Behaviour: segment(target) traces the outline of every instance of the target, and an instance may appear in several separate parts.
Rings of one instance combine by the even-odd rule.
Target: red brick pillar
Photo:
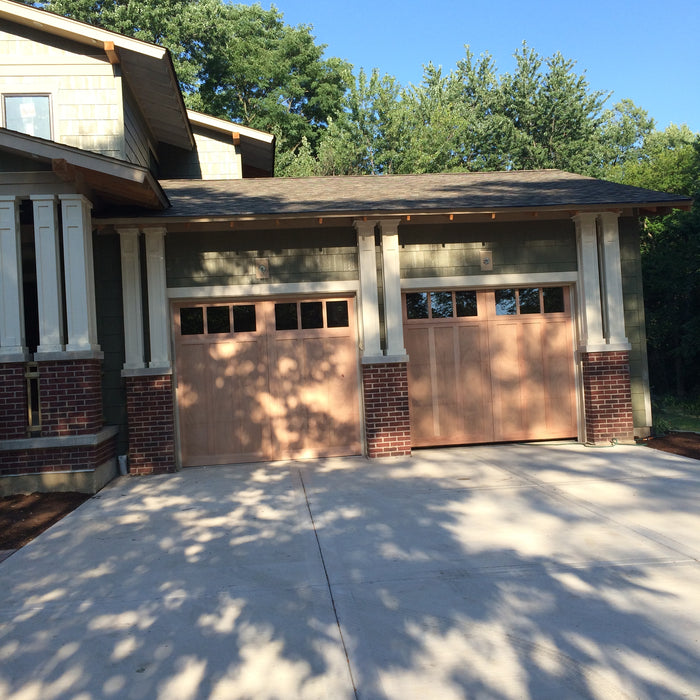
[[[582,353],[582,368],[585,410],[586,443],[599,445],[608,444],[612,441],[627,442],[633,441],[634,436],[629,359],[629,353],[625,351]]]
[[[403,456],[411,454],[411,440],[409,408],[407,362],[368,364],[362,366],[367,452],[369,457]]]
[[[21,363],[0,363],[0,439],[27,438],[28,420],[27,391],[25,376],[25,365]]]
[[[131,474],[141,475],[172,472],[176,470],[175,457],[174,405],[172,379],[172,375],[139,375],[126,377],[127,395],[127,409],[129,436],[129,466]]]
[[[92,434],[100,431],[103,426],[101,373],[101,359],[66,359],[42,361],[38,363],[39,379],[39,391],[42,427],[41,437],[49,437]]]

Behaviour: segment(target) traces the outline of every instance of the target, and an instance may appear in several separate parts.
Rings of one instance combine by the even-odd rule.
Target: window
[[[496,314],[500,316],[509,315],[521,315],[547,313],[560,313],[565,311],[564,294],[564,287],[538,288],[505,289],[495,289]]]
[[[410,292],[405,294],[407,319],[411,320],[426,319],[448,319],[460,317],[478,316],[476,292],[471,290],[463,291],[435,291],[427,292]]]
[[[33,136],[37,136],[46,139],[51,139],[51,128],[50,99],[48,95],[5,95],[4,102],[5,128]]]

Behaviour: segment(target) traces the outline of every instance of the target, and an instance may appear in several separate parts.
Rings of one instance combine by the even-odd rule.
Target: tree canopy
[[[228,4],[219,0],[48,0],[37,4],[59,14],[98,25],[123,34],[159,44],[170,50],[186,104],[190,108],[276,134],[282,165],[295,154],[305,140],[315,148],[320,134],[328,119],[341,109],[351,75],[351,65],[341,59],[324,57],[325,46],[316,43],[308,25],[290,26],[283,21],[283,15],[273,6],[267,11],[259,5]]]
[[[420,84],[403,86],[377,69],[355,73],[345,60],[324,57],[325,46],[316,43],[310,25],[288,26],[277,8],[230,4],[223,0],[49,0],[31,3],[58,13],[165,46],[170,50],[188,107],[277,134],[276,174],[297,176],[555,168],[653,189],[700,196],[700,138],[684,126],[671,126],[660,132],[647,112],[626,98],[606,108],[610,94],[593,88],[574,62],[558,53],[545,58],[524,43],[516,53],[513,72],[500,73],[489,53],[476,58],[467,46],[464,58],[449,72],[429,62]],[[700,391],[700,321],[696,301],[700,295],[700,212],[697,203],[693,210],[643,222],[642,250],[652,379],[660,391]]]

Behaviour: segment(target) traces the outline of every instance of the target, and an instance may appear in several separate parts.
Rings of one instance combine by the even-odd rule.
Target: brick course
[[[409,408],[407,362],[362,365],[367,450],[369,458],[411,455],[411,438]]]
[[[58,361],[43,361],[39,363],[39,385],[42,427],[41,436],[46,437],[92,434],[98,432],[103,426],[101,372],[101,360],[60,360]]]
[[[127,394],[127,411],[129,431],[129,468],[131,474],[141,475],[172,472],[176,470],[175,457],[174,401],[171,375],[126,376]]]
[[[634,435],[629,358],[627,350],[626,351],[602,352],[582,353],[582,370],[585,410],[586,442],[592,444],[608,444],[613,440],[628,442],[633,440]]]
[[[21,363],[2,363],[0,367],[0,439],[14,439],[27,437],[28,421],[27,390],[25,376],[25,365]]]
[[[95,469],[116,456],[116,437],[112,437],[107,440],[96,445],[14,450],[0,453],[0,476],[91,470]]]

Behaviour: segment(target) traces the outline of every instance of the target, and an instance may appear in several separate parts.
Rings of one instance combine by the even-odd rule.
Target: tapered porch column
[[[123,370],[139,369],[144,367],[144,341],[141,281],[140,248],[139,239],[140,233],[138,228],[117,228],[120,239],[123,308],[125,349],[125,361]]]
[[[377,357],[381,355],[378,295],[376,250],[375,243],[375,231],[376,221],[358,221],[353,222],[358,235],[359,274],[360,278],[360,312],[363,340],[362,357]]]
[[[143,228],[145,239],[150,339],[150,348],[151,356],[149,364],[149,368],[170,369],[169,317],[166,278],[164,238],[166,234],[166,227]]]
[[[39,328],[39,344],[37,350],[37,354],[63,352],[65,349],[65,339],[63,335],[63,290],[60,255],[60,244],[56,197],[52,195],[31,195],[33,204],[37,279]]]
[[[404,345],[400,277],[398,230],[399,220],[383,220],[379,222],[382,242],[382,262],[384,293],[384,304],[386,335],[386,355],[393,357],[400,357],[405,359],[406,353]]]
[[[68,339],[65,351],[74,352],[99,352],[100,348],[97,341],[91,215],[91,203],[83,195],[58,195],[61,201],[62,213],[64,253],[64,269]]]
[[[19,210],[19,198],[14,196],[0,196],[0,360],[21,362],[27,359],[27,350],[25,345],[21,241]]]

